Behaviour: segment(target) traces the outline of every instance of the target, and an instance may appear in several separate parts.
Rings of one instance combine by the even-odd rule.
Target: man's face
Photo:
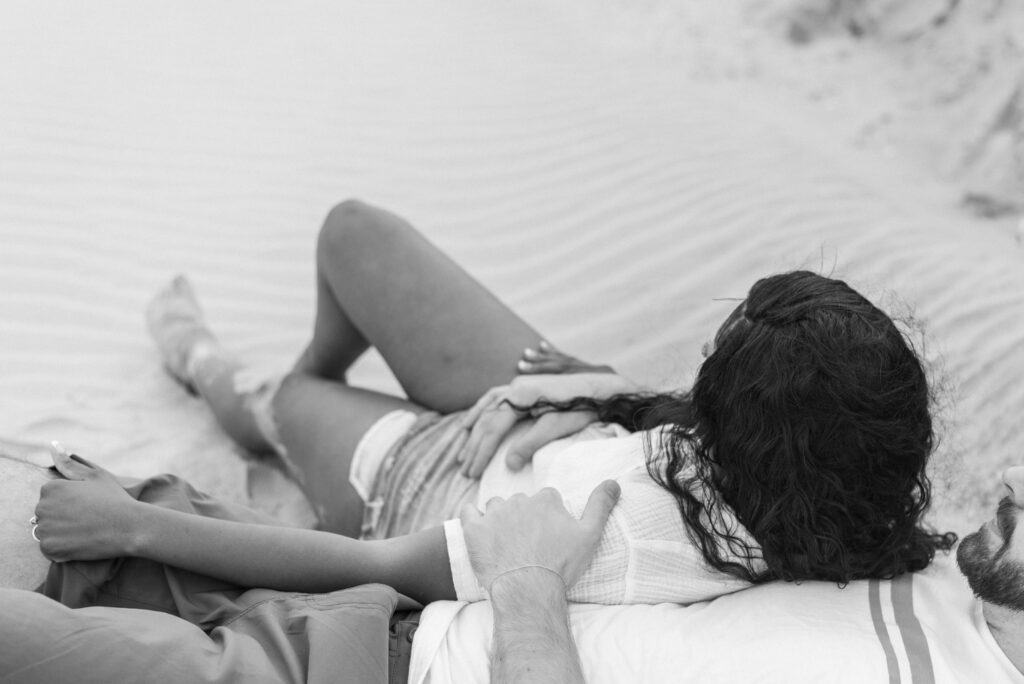
[[[984,525],[976,532],[965,537],[957,551],[957,561],[961,571],[967,578],[973,592],[983,601],[1017,611],[1024,611],[1024,538],[1024,530],[1015,535],[1018,522],[1024,514],[1024,467],[1015,467],[1004,471],[1002,479],[1008,490],[1008,494],[999,504],[995,518]]]

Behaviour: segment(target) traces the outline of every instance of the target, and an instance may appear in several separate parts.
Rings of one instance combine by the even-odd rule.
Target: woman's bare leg
[[[346,369],[371,345],[378,349],[413,403],[444,413],[469,407],[489,388],[509,382],[516,375],[516,363],[525,347],[536,347],[542,336],[400,217],[355,200],[341,203],[328,214],[317,243],[317,313],[312,340],[296,366],[296,370],[343,382]]]
[[[183,279],[176,279],[151,305],[147,318],[169,369],[203,397],[224,429],[241,445],[255,452],[284,451],[293,473],[318,512],[324,528],[348,534],[358,534],[363,503],[347,480],[354,448],[367,429],[382,415],[399,408],[419,412],[426,408],[446,412],[468,407],[489,388],[511,381],[524,346],[536,346],[542,336],[399,217],[357,201],[347,201],[330,211],[317,243],[317,310],[313,338],[282,387],[245,387],[240,381],[241,363],[218,344],[206,326],[191,290]],[[343,385],[346,369],[371,345],[378,349],[409,396],[410,401]],[[273,416],[273,436],[269,439],[265,419]]]
[[[146,311],[147,325],[163,357],[167,369],[189,389],[198,393],[210,407],[219,424],[238,444],[255,453],[266,453],[273,450],[257,421],[253,409],[254,401],[258,400],[257,388],[248,388],[241,384],[239,374],[244,366],[234,355],[221,347],[207,325],[190,284],[184,277],[178,276],[153,299]]]
[[[418,414],[425,409],[403,399],[318,378],[308,374],[292,373],[286,377],[273,397],[272,411],[280,447],[295,479],[303,490],[317,514],[321,529],[355,537],[360,535],[363,516],[364,502],[349,480],[351,465],[357,444],[371,426],[384,415],[396,410],[407,410]]]
[[[401,398],[348,386],[303,373],[291,373],[279,384],[275,381],[253,385],[247,383],[244,365],[230,352],[221,347],[203,319],[193,288],[180,276],[156,296],[147,312],[148,324],[170,372],[205,399],[219,424],[238,444],[255,453],[275,453],[279,455],[316,510],[322,528],[357,537],[361,528],[363,501],[347,479],[356,445],[371,425],[388,412],[401,409],[419,413],[424,409]]]
[[[512,381],[524,347],[536,347],[542,336],[399,217],[355,200],[339,204],[327,217],[317,242],[317,310],[312,339],[274,400],[274,413],[284,448],[325,528],[351,535],[358,534],[364,504],[347,480],[354,449],[363,433],[383,414],[396,408],[449,412],[470,406],[489,388]],[[370,346],[377,348],[408,395],[410,402],[345,386],[346,369]]]
[[[399,217],[357,201],[347,201],[334,208],[327,217],[317,243],[317,307],[313,338],[295,366],[296,371],[343,382],[347,368],[371,345],[379,350],[413,403],[444,413],[468,407],[489,388],[511,381],[523,349],[537,345],[541,335]],[[257,452],[269,448],[250,411],[251,390],[238,384],[239,361],[219,347],[206,325],[188,283],[179,277],[154,300],[146,317],[170,371],[201,393],[227,432],[243,446]]]

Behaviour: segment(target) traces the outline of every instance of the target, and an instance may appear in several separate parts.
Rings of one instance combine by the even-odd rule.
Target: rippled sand
[[[0,436],[4,451],[43,458],[32,446],[56,438],[122,474],[174,471],[215,494],[255,502],[293,522],[309,523],[301,496],[271,468],[244,462],[202,407],[165,376],[141,321],[149,295],[176,271],[189,273],[222,340],[260,368],[285,368],[304,344],[313,323],[313,244],[321,219],[335,202],[354,195],[402,213],[559,345],[659,387],[687,385],[700,359],[700,346],[759,275],[800,266],[839,275],[899,314],[912,313],[926,331],[925,351],[942,386],[944,436],[936,463],[936,524],[964,531],[986,517],[998,494],[998,470],[1024,459],[1024,251],[1010,236],[960,214],[954,195],[908,167],[837,144],[827,121],[755,84],[696,78],[641,45],[590,33],[572,10],[541,5],[453,2],[420,4],[329,2],[295,8],[189,2],[144,9],[127,2],[92,6],[7,6],[0,11],[0,383]],[[396,384],[373,355],[352,373],[352,382],[393,390]]]

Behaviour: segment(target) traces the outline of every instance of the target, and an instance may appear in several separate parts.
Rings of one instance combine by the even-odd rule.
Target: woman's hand
[[[597,365],[591,364],[569,355],[555,348],[548,341],[541,340],[537,349],[529,348],[525,349],[521,359],[517,364],[517,369],[520,374],[562,374],[585,373],[612,373],[616,372],[608,365]]]
[[[111,473],[76,455],[69,454],[55,442],[51,453],[55,468],[67,479],[50,481],[43,484],[35,512],[38,523],[35,532],[40,541],[40,548],[44,556],[52,561],[93,560],[117,557],[131,554],[134,535],[133,524],[135,507],[141,505],[128,494]]]
[[[528,407],[541,400],[560,402],[579,397],[605,398],[620,393],[634,392],[639,389],[635,384],[619,375],[603,373],[575,373],[568,375],[524,375],[516,377],[510,384],[493,388],[483,395],[464,417],[464,427],[471,432],[462,453],[462,473],[468,477],[479,478],[493,457],[501,441],[518,422],[525,420],[531,423],[530,427],[510,444],[505,463],[514,471],[521,469],[539,448],[550,442],[577,432],[596,420],[596,415],[593,411],[547,412],[535,418],[525,417],[511,405]]]

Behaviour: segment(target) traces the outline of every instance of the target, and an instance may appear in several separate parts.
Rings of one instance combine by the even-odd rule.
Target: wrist
[[[514,605],[521,609],[535,607],[548,611],[553,606],[567,603],[567,590],[563,579],[554,571],[539,567],[530,566],[517,569],[498,575],[492,582],[489,590],[494,609],[499,610],[505,606]]]
[[[576,682],[583,683],[584,679],[571,631],[565,585],[559,577],[541,568],[523,568],[497,578],[492,585],[492,605],[494,616],[494,630],[492,654],[492,682]]]
[[[123,556],[140,557],[146,557],[151,545],[151,536],[146,532],[151,526],[147,524],[153,507],[138,501],[134,501],[126,506],[120,537],[122,541]]]

